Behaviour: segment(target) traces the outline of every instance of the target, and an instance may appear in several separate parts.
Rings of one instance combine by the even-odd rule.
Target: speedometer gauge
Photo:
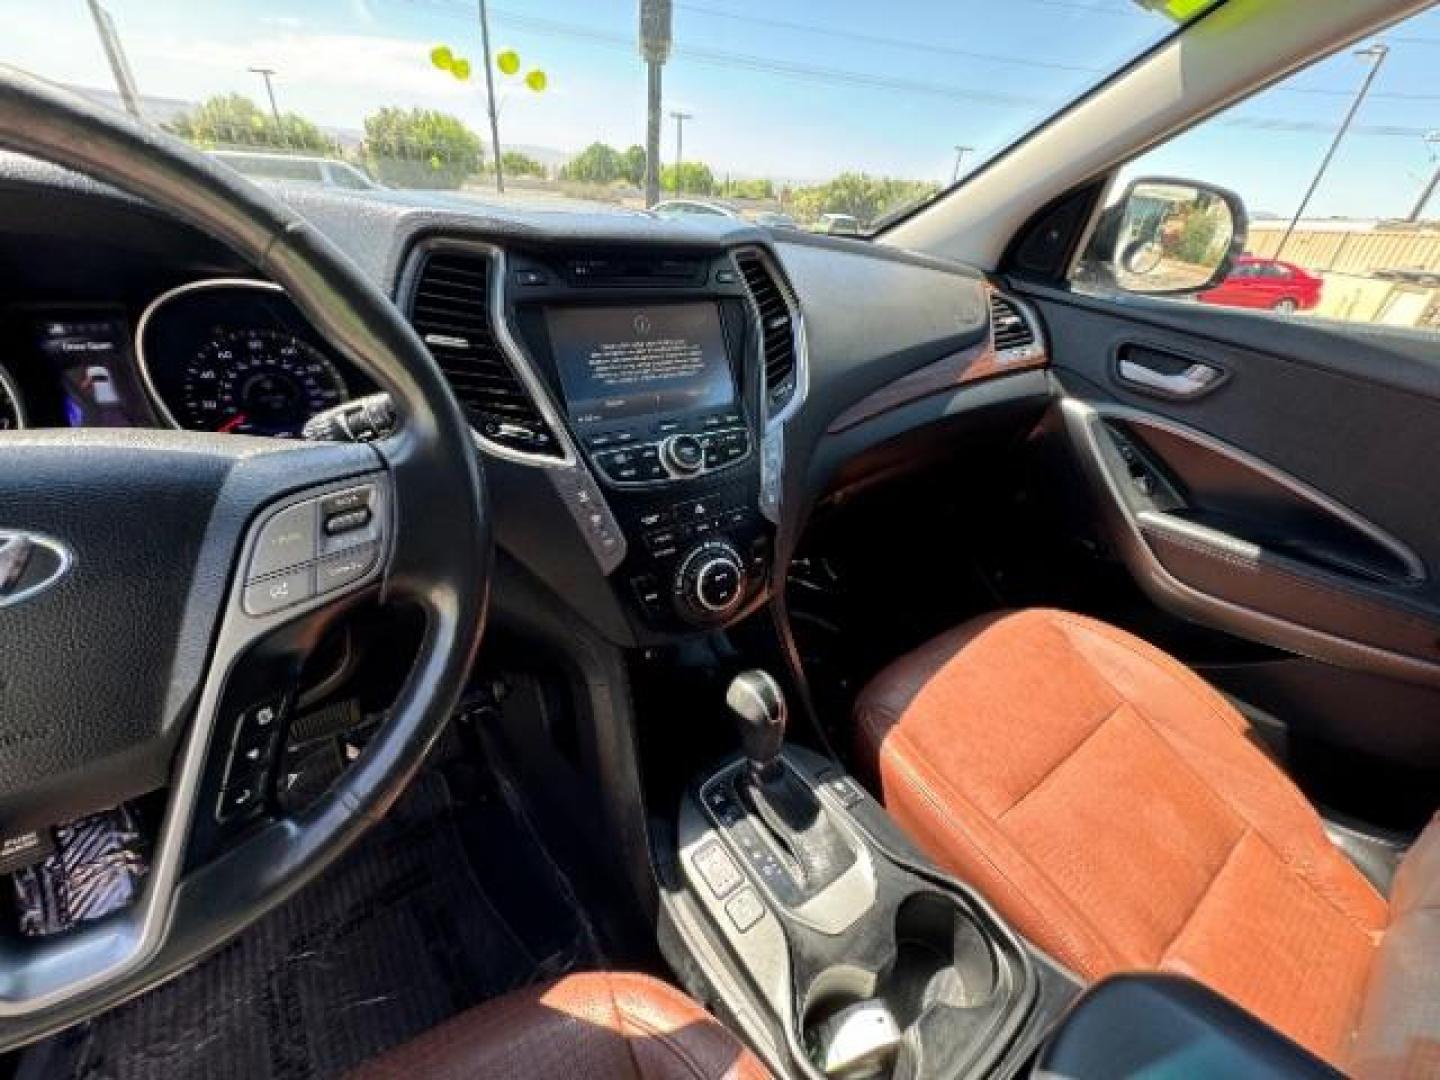
[[[24,410],[22,401],[15,383],[3,366],[0,366],[0,431],[12,430],[24,427]]]
[[[347,400],[346,386],[334,365],[318,350],[287,331],[261,328],[217,329],[185,364],[181,379],[180,419],[183,426],[197,430],[276,436],[298,436],[308,418]]]

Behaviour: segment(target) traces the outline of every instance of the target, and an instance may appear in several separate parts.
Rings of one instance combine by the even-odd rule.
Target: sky
[[[818,181],[847,170],[948,183],[959,145],[970,146],[966,169],[1000,150],[1172,30],[1171,23],[1126,0],[675,0],[674,51],[664,70],[665,108],[694,114],[684,129],[685,159],[706,161],[718,176],[765,176],[788,182]],[[247,67],[274,67],[279,105],[331,127],[358,130],[365,114],[383,105],[439,107],[486,133],[476,0],[106,0],[142,94],[198,101],[214,93],[240,91],[264,102],[264,85]],[[573,153],[596,139],[622,146],[645,141],[645,70],[636,47],[638,0],[490,0],[492,46],[517,50],[524,71],[543,68],[550,84],[542,95],[508,83],[501,89],[501,143],[536,145]],[[1254,213],[1292,213],[1364,76],[1367,64],[1347,50],[1147,155],[1138,171],[1194,177],[1235,188]],[[1423,135],[1440,127],[1440,8],[1433,7],[1386,33],[1392,50],[1306,216],[1396,217],[1406,212],[1437,162]],[[114,85],[85,0],[5,0],[0,59],[62,82],[108,89]],[[472,60],[477,77],[460,83],[429,65],[428,52],[439,43]],[[674,123],[666,120],[661,154],[669,162],[675,154]]]

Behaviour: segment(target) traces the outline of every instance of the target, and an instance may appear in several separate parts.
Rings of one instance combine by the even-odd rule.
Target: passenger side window
[[[1433,75],[1440,62],[1440,5],[1433,5],[1378,37],[1337,53],[1143,155],[1121,171],[1111,192],[1113,209],[1136,178],[1178,178],[1228,189],[1242,201],[1248,221],[1248,235],[1228,274],[1196,293],[1167,297],[1179,303],[1243,308],[1277,317],[1366,323],[1440,334],[1440,87]],[[1130,280],[1132,267],[1116,268],[1113,233],[1092,241],[1071,277],[1075,289],[1089,292],[1148,291]]]

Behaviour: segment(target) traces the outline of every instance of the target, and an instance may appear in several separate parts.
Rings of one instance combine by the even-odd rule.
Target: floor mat
[[[585,913],[572,910],[558,933],[553,917],[538,925],[491,892],[513,888],[514,877],[550,877],[545,903],[552,908],[570,903],[573,893],[506,799],[468,794],[457,804],[441,771],[423,773],[390,814],[322,877],[189,974],[29,1051],[18,1065],[17,1080],[43,1076],[125,1080],[274,1077],[278,1080],[307,1080],[335,1076],[483,1000],[528,982],[600,963],[599,951]],[[478,819],[488,819],[490,835],[509,837],[503,847],[478,860],[464,838]]]

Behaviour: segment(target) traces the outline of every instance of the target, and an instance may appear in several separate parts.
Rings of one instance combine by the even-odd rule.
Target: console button
[[[663,596],[660,588],[655,578],[650,575],[639,575],[632,579],[631,584],[637,599],[644,611],[651,616],[659,615],[663,610]]]
[[[745,933],[764,918],[765,908],[753,889],[745,888],[726,903],[726,914],[738,932]]]
[[[741,884],[743,880],[740,870],[718,840],[712,840],[694,854],[693,861],[696,870],[716,897],[723,898]]]
[[[315,557],[318,544],[316,506],[313,500],[288,507],[273,516],[261,529],[250,563],[249,576],[251,580],[307,562]]]
[[[246,612],[254,617],[272,613],[309,599],[314,595],[311,568],[307,566],[249,584],[244,588],[243,605]]]
[[[701,569],[696,582],[696,592],[702,604],[710,610],[724,610],[737,598],[741,586],[743,571],[737,564],[721,559],[717,559]]]
[[[660,524],[669,520],[669,512],[664,510],[657,510],[644,513],[639,516],[638,520],[641,527],[648,529]]]

